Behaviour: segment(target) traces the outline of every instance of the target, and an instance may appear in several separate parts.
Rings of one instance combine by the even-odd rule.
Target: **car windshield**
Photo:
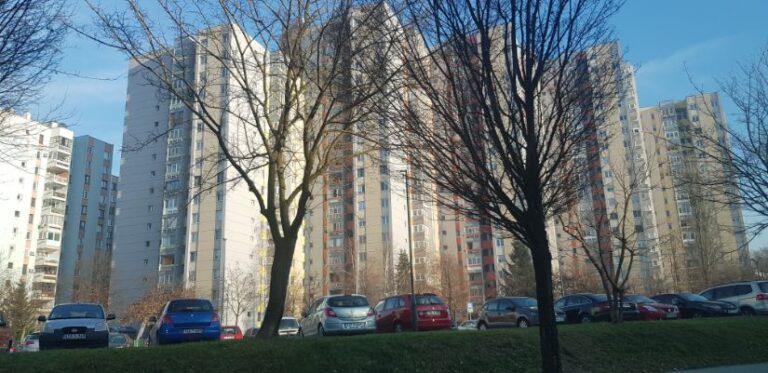
[[[702,296],[690,293],[680,293],[679,296],[688,301],[708,301],[708,299]]]
[[[27,337],[28,340],[39,340],[39,334],[32,334]]]
[[[110,343],[113,344],[122,344],[126,342],[125,336],[119,335],[112,335],[114,336],[110,336]]]
[[[416,297],[416,304],[419,305],[442,305],[443,301],[438,297],[434,295],[420,295]]]
[[[284,318],[280,320],[279,329],[298,329],[298,325],[297,320],[292,318],[288,319],[289,318]]]
[[[762,282],[758,283],[760,290],[765,293],[768,293],[768,282]]]
[[[531,298],[517,298],[519,299],[514,299],[514,302],[517,306],[522,307],[537,307],[537,302],[535,299]]]
[[[66,305],[61,305],[57,306],[52,310],[48,319],[51,320],[62,319],[85,318],[105,319],[102,307],[101,306],[90,304],[70,304]]]
[[[338,297],[335,297],[328,299],[328,305],[331,307],[360,307],[369,306],[368,302],[366,298],[361,296],[342,296]]]
[[[224,334],[237,334],[237,329],[234,327],[222,327],[221,329],[221,333]]]
[[[624,297],[624,301],[628,302],[641,303],[656,303],[656,301],[646,296],[640,295],[628,295]]]
[[[213,310],[213,308],[210,302],[206,300],[187,299],[189,300],[176,300],[171,302],[168,308],[168,312],[209,312]]]

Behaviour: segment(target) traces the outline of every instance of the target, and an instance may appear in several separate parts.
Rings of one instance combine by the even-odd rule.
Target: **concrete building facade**
[[[107,305],[109,286],[111,255],[113,244],[114,217],[117,187],[117,177],[112,175],[114,146],[101,140],[85,135],[74,138],[65,222],[59,267],[56,300],[57,304],[76,301],[90,301]]]

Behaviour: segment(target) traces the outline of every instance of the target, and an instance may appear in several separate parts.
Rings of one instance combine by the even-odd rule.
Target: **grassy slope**
[[[0,357],[0,372],[121,372],[189,372],[194,371],[217,372],[231,371],[250,372],[256,371],[271,372],[410,372],[419,371],[442,372],[538,372],[537,328],[526,330],[497,330],[485,332],[441,332],[395,335],[375,335],[321,339],[248,340],[241,342],[190,344],[147,349],[58,351],[33,354],[14,354]],[[664,322],[635,322],[618,325],[602,324],[561,326],[560,331],[566,372],[660,372],[678,369],[721,365],[768,362],[768,351],[765,342],[768,331],[768,318],[733,318]]]

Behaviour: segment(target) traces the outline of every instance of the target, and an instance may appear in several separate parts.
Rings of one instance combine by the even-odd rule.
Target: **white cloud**
[[[669,74],[679,74],[684,71],[684,67],[686,64],[690,65],[692,61],[700,59],[703,55],[719,53],[718,50],[730,43],[732,37],[720,37],[701,42],[676,51],[667,56],[651,60],[640,66],[637,72],[637,80],[648,81],[657,79]]]

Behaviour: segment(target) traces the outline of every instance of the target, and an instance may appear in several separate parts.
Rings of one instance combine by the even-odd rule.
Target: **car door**
[[[579,306],[577,297],[573,296],[569,296],[562,299],[563,303],[561,309],[565,312],[566,316],[566,322],[577,322],[579,314]]]
[[[385,313],[386,315],[384,319],[384,329],[390,331],[394,329],[394,324],[397,317],[396,311],[398,303],[397,297],[388,298],[385,304]]]
[[[314,301],[310,306],[306,316],[302,320],[301,327],[302,325],[302,333],[307,336],[315,335],[317,332],[316,326],[317,324],[317,309],[319,304],[322,300],[322,298]]]
[[[508,327],[515,326],[517,318],[517,310],[515,304],[510,300],[504,299],[499,302],[499,326]]]
[[[499,300],[493,300],[486,303],[485,311],[488,324],[488,327],[498,327],[500,322],[501,322],[500,317],[500,313],[498,308],[499,304]]]
[[[374,311],[375,317],[376,327],[379,332],[383,331],[382,322],[382,318],[384,310],[385,300],[380,300],[374,307]]]

